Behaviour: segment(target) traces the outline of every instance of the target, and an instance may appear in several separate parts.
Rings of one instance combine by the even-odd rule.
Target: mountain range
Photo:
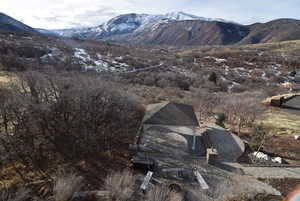
[[[56,30],[35,29],[24,24],[0,12],[0,31],[27,32],[45,34],[60,37],[75,38],[85,40],[110,41],[120,43],[156,45],[186,46],[191,45],[219,45],[242,44],[249,44],[275,42],[300,39],[300,21],[293,19],[280,19],[265,23],[257,23],[250,25],[244,25],[222,19],[208,18],[200,17],[182,12],[174,12],[161,15],[137,14],[136,13],[126,14],[115,17],[108,21],[98,26],[85,28]]]

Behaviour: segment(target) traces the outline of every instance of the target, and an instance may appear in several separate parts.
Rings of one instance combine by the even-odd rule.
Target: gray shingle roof
[[[171,102],[163,102],[163,103],[148,105],[147,108],[146,114],[143,120],[144,124],[155,124],[166,125],[185,126],[199,126],[199,124],[193,108],[193,107],[189,105]]]

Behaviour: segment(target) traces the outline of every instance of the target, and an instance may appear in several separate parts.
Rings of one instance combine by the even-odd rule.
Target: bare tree
[[[238,134],[240,134],[243,127],[252,127],[256,120],[258,120],[258,119],[261,114],[263,110],[262,106],[260,104],[260,99],[253,94],[249,93],[241,93],[243,94],[233,95],[224,95],[222,102],[217,108],[226,114],[228,123],[229,123],[236,126],[237,128]]]
[[[138,128],[144,112],[143,108],[139,102],[131,95],[123,91],[117,84],[107,81],[95,76],[75,74],[70,73],[66,75],[62,74],[43,74],[35,72],[28,72],[19,77],[19,83],[6,87],[0,88],[0,125],[2,129],[0,131],[0,142],[3,147],[3,155],[7,155],[6,160],[7,164],[13,165],[17,162],[38,173],[42,178],[47,177],[51,178],[48,173],[51,166],[59,161],[73,161],[88,160],[94,157],[100,153],[109,152],[113,158],[119,146],[125,147],[134,140]],[[22,171],[22,169],[16,168],[14,169],[25,182],[29,180]]]

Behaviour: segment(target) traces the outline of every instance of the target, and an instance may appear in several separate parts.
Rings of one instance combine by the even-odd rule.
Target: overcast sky
[[[204,17],[221,18],[238,22],[243,24],[247,24],[257,22],[263,22],[278,18],[293,18],[300,19],[300,0],[28,0],[24,1],[18,0],[9,0],[1,3],[0,11],[9,15],[33,27],[38,28],[56,29],[86,26],[96,26],[111,18],[120,14],[129,13],[138,13],[161,14],[174,11],[180,11]]]

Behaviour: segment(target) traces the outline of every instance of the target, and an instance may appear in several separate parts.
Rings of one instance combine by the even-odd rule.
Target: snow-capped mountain
[[[200,17],[195,15],[189,14],[182,12],[171,12],[164,15],[163,16],[167,19],[180,21],[189,20],[194,20],[211,21],[216,21],[230,23],[235,23],[230,21],[229,21],[219,18],[210,18]]]
[[[121,15],[116,17],[101,25],[96,27],[83,28],[77,29],[53,30],[53,32],[59,36],[64,37],[73,37],[83,39],[103,40],[104,39],[115,35],[126,34],[137,32],[140,32],[150,27],[154,28],[162,24],[168,23],[174,21],[198,20],[205,21],[211,21],[230,22],[225,20],[221,19],[208,18],[200,17],[182,12],[172,12],[162,15],[137,14],[134,13]]]

